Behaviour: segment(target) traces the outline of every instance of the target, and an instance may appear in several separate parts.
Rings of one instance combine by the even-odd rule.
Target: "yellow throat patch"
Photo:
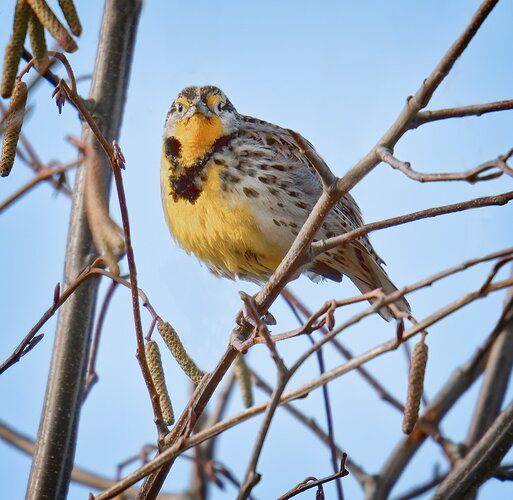
[[[210,151],[215,141],[224,135],[222,121],[216,116],[207,117],[199,113],[195,113],[192,117],[183,119],[175,125],[175,138],[180,144],[180,154],[178,159],[182,165],[186,167],[193,166],[197,160]]]

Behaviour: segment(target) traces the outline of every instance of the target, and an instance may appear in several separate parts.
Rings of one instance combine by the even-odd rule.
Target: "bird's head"
[[[165,122],[164,138],[173,138],[179,142],[185,163],[189,163],[209,150],[216,140],[235,131],[238,124],[239,116],[234,107],[222,91],[214,86],[191,86],[184,89],[179,93],[170,108]]]

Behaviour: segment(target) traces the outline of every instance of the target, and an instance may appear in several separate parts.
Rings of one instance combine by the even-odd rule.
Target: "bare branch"
[[[501,460],[509,450],[513,443],[513,402],[497,417],[492,425],[464,459],[460,461],[442,483],[433,498],[448,500],[464,498],[471,493],[490,476],[499,465]]]
[[[266,326],[262,322],[252,298],[248,295],[241,292],[241,296],[252,317],[260,334],[265,340],[277,369],[277,382],[266,410],[263,421],[259,430],[246,470],[245,476],[238,494],[238,500],[244,500],[248,498],[253,488],[260,480],[260,475],[256,470],[263,447],[264,442],[267,436],[273,418],[283,393],[292,373],[288,370],[279,354],[275,345],[271,338]]]
[[[413,170],[410,163],[402,161],[393,156],[392,152],[388,149],[383,147],[378,147],[377,153],[383,162],[388,164],[395,169],[400,171],[412,179],[422,183],[427,182],[450,181],[465,181],[472,184],[481,181],[485,181],[497,178],[504,174],[504,170],[497,164],[499,160],[492,160],[464,172],[444,173],[423,173]]]
[[[84,469],[75,465],[71,472],[71,480],[79,484],[98,490],[106,489],[115,484],[115,481]],[[0,438],[18,450],[31,456],[35,448],[33,440],[17,431],[5,423],[0,421]],[[180,500],[181,496],[163,492],[159,494],[159,500]],[[126,490],[126,495],[136,497],[140,488],[134,487]]]
[[[32,189],[43,181],[51,179],[55,179],[55,177],[60,175],[71,169],[76,167],[80,164],[80,160],[78,160],[69,164],[52,167],[45,167],[39,170],[35,176],[23,186],[1,203],[0,204],[0,213],[16,201],[26,194]]]
[[[513,191],[511,191],[500,195],[477,198],[468,201],[432,208],[395,217],[372,223],[366,224],[357,229],[326,240],[322,240],[311,244],[311,251],[310,256],[314,257],[322,253],[377,230],[396,226],[415,221],[461,211],[479,208],[486,206],[503,205],[509,203],[513,198]]]
[[[338,469],[337,456],[337,452],[335,444],[335,434],[330,397],[328,387],[329,386],[323,385],[322,390],[328,433],[328,443],[330,451],[333,470],[336,474]],[[300,325],[302,322],[301,317],[295,306],[294,302],[290,299],[290,295],[284,294],[286,288],[282,293],[282,295],[292,311]],[[319,349],[317,352],[317,358],[320,374],[325,372],[325,366],[323,350]],[[339,500],[343,500],[343,492],[341,480],[338,478],[335,483]],[[314,340],[310,337],[308,337],[309,341],[313,344]]]
[[[447,475],[447,473],[440,474],[436,469],[434,475],[433,473],[433,478],[423,484],[419,485],[404,493],[398,497],[394,498],[394,500],[409,500],[415,498],[432,489],[442,482],[442,481]]]
[[[346,455],[344,453],[340,466],[340,470],[336,473],[319,480],[312,477],[306,478],[306,479],[284,495],[280,496],[278,500],[287,500],[305,491],[314,487],[318,487],[317,495],[322,494],[321,498],[324,498],[324,494],[322,488],[320,490],[319,488],[324,484],[334,480],[337,480],[348,475],[349,473],[345,468]]]
[[[118,283],[114,280],[110,285],[106,293],[99,313],[95,330],[90,354],[88,364],[83,398],[85,401],[93,386],[98,380],[98,376],[96,372],[96,362],[100,339],[107,312]]]
[[[513,109],[513,99],[505,100],[452,108],[447,108],[436,110],[429,110],[418,112],[413,128],[415,128],[426,123],[453,118],[458,118],[470,116],[481,116],[488,113]]]
[[[0,374],[17,362],[27,352],[27,348],[31,346],[36,335],[44,325],[55,313],[72,295],[80,286],[90,278],[98,274],[94,268],[95,261],[92,266],[83,271],[66,289],[63,293],[57,293],[52,304],[20,343],[14,351],[0,366]]]
[[[466,443],[469,448],[475,444],[490,427],[500,411],[510,379],[513,361],[513,305],[513,294],[510,293],[505,306],[506,313],[504,317],[504,324],[493,347],[488,360],[479,396],[476,403],[472,420],[467,436]]]

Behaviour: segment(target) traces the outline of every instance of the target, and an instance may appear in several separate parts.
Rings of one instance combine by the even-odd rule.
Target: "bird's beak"
[[[196,103],[195,103],[191,106],[192,108],[192,115],[199,114],[206,116],[210,115],[210,111],[206,105],[201,101],[200,101]]]

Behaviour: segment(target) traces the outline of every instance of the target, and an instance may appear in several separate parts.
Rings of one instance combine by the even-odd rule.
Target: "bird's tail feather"
[[[392,282],[386,273],[379,264],[376,263],[373,257],[366,253],[363,253],[366,267],[370,272],[365,274],[371,279],[367,280],[354,275],[350,277],[353,282],[362,293],[366,293],[376,289],[380,288],[385,295],[387,295],[397,291],[397,287]],[[400,311],[408,313],[411,311],[410,305],[404,297],[394,302],[395,305]],[[391,310],[386,306],[379,309],[378,312],[385,320],[390,321],[393,317]],[[376,300],[370,300],[371,304]]]

